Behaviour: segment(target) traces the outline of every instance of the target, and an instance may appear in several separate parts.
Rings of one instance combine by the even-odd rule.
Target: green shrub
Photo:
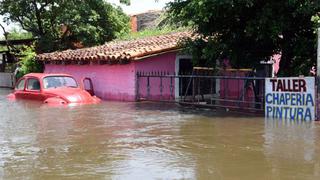
[[[18,63],[19,67],[20,67],[18,72],[16,76],[16,78],[19,78],[29,73],[36,73],[43,72],[43,65],[36,60],[36,54],[34,46],[28,47],[26,46],[25,45],[19,54],[20,60]]]

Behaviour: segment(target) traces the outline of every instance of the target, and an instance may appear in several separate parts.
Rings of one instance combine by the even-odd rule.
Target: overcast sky
[[[127,14],[135,14],[143,12],[150,10],[162,10],[166,3],[173,1],[174,0],[158,0],[158,2],[155,2],[155,0],[131,0],[131,5],[129,6],[124,5],[119,3],[119,0],[106,0],[109,2],[113,4],[120,5]]]
[[[131,5],[129,6],[124,5],[119,3],[119,0],[107,0],[109,3],[121,6],[125,13],[126,13],[129,15],[135,14],[143,12],[150,10],[160,10],[164,8],[166,3],[167,3],[174,0],[158,0],[158,2],[157,2],[154,0],[131,0]],[[1,24],[5,26],[7,31],[16,27],[16,25],[10,24],[9,26],[2,22],[2,18],[3,19],[0,15],[0,18]],[[0,32],[0,36],[2,36],[2,29]]]

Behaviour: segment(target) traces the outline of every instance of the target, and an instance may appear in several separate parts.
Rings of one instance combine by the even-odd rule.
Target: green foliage
[[[320,12],[316,14],[317,15],[312,16],[311,20],[313,21],[311,22],[314,22],[318,28],[319,26],[320,28]]]
[[[119,2],[127,5],[130,5],[131,1],[130,3],[130,0],[119,0]]]
[[[14,29],[8,32],[8,40],[14,40],[25,39],[29,39],[33,37],[31,33],[23,31],[21,31],[17,29]],[[5,40],[5,38],[3,37],[1,38],[0,39],[1,40]]]
[[[18,29],[14,29],[8,32],[8,37],[7,35],[8,40],[12,40],[27,39],[33,38],[32,34],[28,32],[20,31]],[[7,46],[0,46],[0,51],[6,51],[8,50]],[[3,37],[1,38],[0,39],[1,40],[5,40],[5,38]],[[19,46],[16,46],[16,48],[19,48]]]
[[[31,73],[42,72],[43,66],[42,68],[42,64],[37,61],[36,60],[36,55],[34,47],[29,47],[25,46],[18,55],[22,58],[21,59],[19,63],[20,68],[18,74],[17,73],[17,78],[19,78],[26,74]]]
[[[227,0],[176,0],[167,6],[171,19],[175,24],[180,23],[185,26],[191,26],[199,36],[195,41],[187,41],[187,45],[195,60],[200,64],[204,63],[214,65],[217,59],[229,58],[235,67],[253,67],[262,60],[267,60],[274,54],[281,53],[282,57],[280,67],[281,74],[286,76],[302,74],[308,75],[311,67],[315,65],[316,57],[316,40],[315,27],[320,24],[317,14],[320,10],[320,0],[270,0],[266,1],[256,0],[243,0],[239,1]]]
[[[0,14],[4,15],[7,21],[19,23],[24,30],[31,33],[35,37],[40,38],[38,47],[41,52],[48,52],[61,49],[73,48],[73,43],[81,42],[84,46],[89,46],[102,44],[126,33],[129,31],[129,17],[125,15],[121,9],[113,7],[112,5],[103,0],[67,0],[57,0],[53,1],[41,0],[4,0],[0,2]]]
[[[9,31],[8,36],[8,40],[16,40],[25,39],[29,39],[33,38],[32,34],[29,32],[22,31],[17,29],[12,29],[14,30]]]

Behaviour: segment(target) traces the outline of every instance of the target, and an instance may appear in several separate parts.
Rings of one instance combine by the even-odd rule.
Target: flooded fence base
[[[250,72],[236,75],[218,76],[203,74],[182,74],[158,72],[145,73],[140,71],[137,75],[137,101],[162,101],[175,103],[192,106],[210,108],[220,108],[248,113],[257,113],[261,114],[265,113],[265,117],[282,118],[298,119],[313,120],[320,120],[320,99],[314,95],[319,93],[319,89],[317,89],[317,82],[314,77],[285,77],[277,78],[255,77],[254,73]]]
[[[270,117],[284,119],[284,118],[297,119],[301,118],[307,121],[313,120],[320,121],[320,103],[319,96],[318,81],[315,81],[315,77],[290,77],[274,78],[256,77],[251,73],[234,76],[218,76],[199,74],[182,74],[157,72],[145,73],[140,71],[137,75],[137,101],[159,101],[177,103],[184,105],[209,108],[217,108],[238,111],[248,113],[256,113],[261,114],[265,113],[265,117]],[[271,111],[269,107],[273,107]]]
[[[137,75],[137,101],[159,101],[177,103],[183,105],[187,105],[210,108],[222,108],[230,110],[238,110],[236,111],[246,110],[247,112],[262,113],[264,112],[264,90],[265,78],[257,77],[253,77],[249,75],[241,77],[242,76],[218,76],[198,74],[188,74],[190,75],[171,73],[157,72],[145,73],[140,71]]]

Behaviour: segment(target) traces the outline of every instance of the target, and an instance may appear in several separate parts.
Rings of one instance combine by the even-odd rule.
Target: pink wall
[[[97,96],[105,100],[133,101],[135,100],[135,68],[134,64],[128,64],[124,65],[45,65],[45,73],[67,73],[73,75],[79,83],[85,77],[91,78],[96,96]]]
[[[280,64],[281,56],[281,54],[277,54],[272,56],[272,60],[274,61],[273,68],[274,72],[272,73],[277,74],[278,73]]]
[[[134,62],[129,64],[121,65],[53,65],[49,64],[45,65],[45,73],[65,73],[70,74],[76,78],[79,83],[83,78],[87,77],[91,79],[94,87],[95,95],[105,100],[131,101],[135,101],[136,95],[136,72],[140,71],[147,72],[158,71],[175,72],[175,65],[176,53],[167,53],[165,54],[148,58],[143,60]],[[150,97],[155,100],[160,100],[160,80],[152,78],[150,80],[151,87],[150,92]],[[166,99],[170,98],[170,79],[163,79],[163,98]],[[146,78],[142,78],[140,81],[140,92],[142,97],[147,97],[147,91]],[[174,86],[174,80],[173,83]]]
[[[222,104],[228,106],[233,106],[250,107],[254,107],[255,105],[254,103],[253,105],[254,99],[254,93],[252,85],[246,88],[244,92],[245,80],[239,79],[241,80],[233,79],[221,79],[220,82],[220,98],[228,100],[237,100],[246,101],[241,103],[225,101],[224,103],[222,100]],[[238,70],[236,71],[224,71],[222,72],[222,76],[235,77],[246,77],[248,72],[246,71],[242,71]]]
[[[135,62],[135,68],[137,72],[141,71],[146,72],[168,72],[172,75],[175,71],[175,67],[176,53],[167,53],[162,55],[153,57],[140,61]],[[153,100],[169,100],[170,98],[170,78],[163,78],[162,85],[163,83],[163,93],[161,98],[160,87],[160,78],[150,78],[150,94],[149,98]],[[147,97],[147,78],[142,78],[139,82],[139,91],[140,97],[145,98]],[[173,87],[173,97],[175,97],[175,93],[174,88],[175,81],[174,78],[172,83]]]

